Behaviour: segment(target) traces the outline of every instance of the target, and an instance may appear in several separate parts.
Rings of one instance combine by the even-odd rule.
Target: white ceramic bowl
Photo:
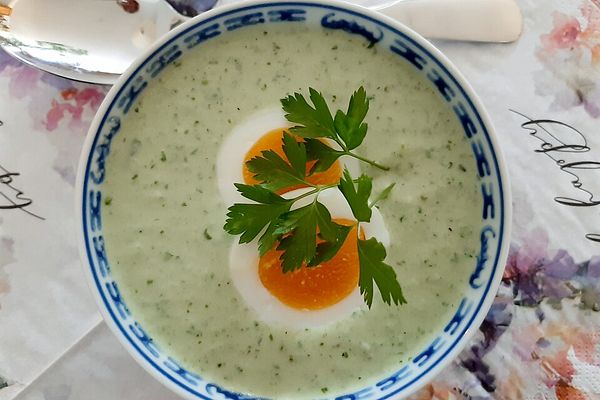
[[[430,43],[411,30],[380,14],[360,7],[327,0],[316,1],[246,2],[213,10],[186,23],[171,32],[132,65],[110,91],[91,126],[82,154],[77,183],[77,210],[80,220],[81,251],[85,273],[106,322],[131,355],[153,376],[184,397],[191,399],[237,399],[249,397],[229,391],[217,382],[209,382],[183,366],[154,343],[126,306],[111,272],[104,244],[101,216],[103,182],[112,140],[119,131],[121,123],[136,102],[137,96],[160,75],[162,69],[175,60],[185,57],[190,48],[225,35],[232,29],[242,29],[248,25],[277,23],[314,24],[330,29],[343,29],[349,35],[360,35],[372,40],[381,51],[390,51],[403,58],[437,87],[439,94],[454,111],[474,152],[483,201],[479,253],[474,263],[470,281],[454,314],[428,345],[415,350],[412,360],[388,376],[382,376],[373,384],[353,393],[348,393],[336,399],[381,399],[402,397],[415,391],[429,381],[455,357],[482,322],[493,300],[500,281],[507,253],[510,221],[510,200],[506,172],[489,118],[470,86],[447,58]],[[338,21],[338,25],[326,23],[332,20]]]

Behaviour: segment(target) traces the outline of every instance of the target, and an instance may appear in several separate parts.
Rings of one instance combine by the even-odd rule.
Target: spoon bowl
[[[143,0],[136,12],[128,12],[115,1],[97,0],[82,0],[74,2],[70,0],[21,0],[13,3],[11,15],[5,17],[4,28],[0,24],[0,45],[9,53],[26,63],[51,73],[75,80],[104,84],[112,84],[123,71],[156,40],[186,18],[179,14],[164,0]],[[210,0],[213,5],[217,0]]]

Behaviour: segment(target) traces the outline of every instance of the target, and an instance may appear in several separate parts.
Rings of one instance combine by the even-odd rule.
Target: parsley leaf
[[[311,169],[309,174],[326,171],[339,157],[346,154],[342,151],[335,150],[318,139],[305,139],[307,155],[308,159],[312,161],[315,160],[317,161]]]
[[[369,205],[369,198],[372,188],[372,178],[363,174],[357,180],[357,189],[355,186],[354,181],[347,169],[345,169],[342,177],[340,180],[338,187],[350,206],[353,214],[356,219],[361,222],[370,222],[372,211]]]
[[[244,197],[248,199],[252,200],[258,203],[267,204],[273,204],[287,202],[289,201],[261,185],[250,185],[235,183],[234,185],[239,193]]]
[[[333,258],[337,253],[345,241],[348,235],[352,228],[352,226],[339,225],[334,223],[336,226],[335,239],[328,241],[324,241],[318,244],[316,250],[316,255],[308,264],[309,267],[316,266]],[[319,233],[319,237],[323,238],[322,237]]]
[[[369,108],[369,101],[366,95],[365,89],[361,86],[351,97],[346,115],[340,110],[337,111],[334,121],[334,125],[337,133],[344,143],[348,150],[353,150],[361,144],[366,135],[368,127],[368,123],[363,123]]]
[[[299,185],[312,186],[305,181],[306,169],[306,151],[304,143],[298,142],[288,133],[284,131],[283,142],[283,150],[289,162],[285,160],[274,151],[270,150],[263,151],[260,156],[255,157],[246,162],[247,167],[253,174],[255,179],[261,182],[262,186],[270,190],[276,191],[288,187]]]
[[[380,201],[386,200],[389,196],[392,190],[395,186],[395,183],[393,183],[384,188],[380,193],[369,205],[370,209],[377,205]]]
[[[359,282],[360,290],[368,307],[371,307],[373,299],[373,280],[377,286],[384,302],[390,306],[392,301],[396,305],[407,303],[397,280],[395,272],[392,267],[382,261],[386,258],[386,251],[384,245],[374,238],[366,240],[358,239],[358,251],[360,263],[360,271]]]
[[[240,184],[236,184],[238,191],[245,197],[259,203],[249,204],[243,204],[237,203],[228,208],[227,219],[224,228],[225,231],[233,235],[241,235],[238,243],[250,243],[267,225],[267,231],[263,234],[259,240],[261,251],[261,255],[273,247],[276,238],[272,237],[274,229],[274,222],[284,213],[290,210],[293,200],[287,200],[265,188],[258,186],[253,186]]]
[[[333,118],[326,101],[321,93],[309,87],[310,96],[313,106],[311,106],[301,94],[295,93],[281,100],[286,119],[291,122],[300,124],[290,128],[291,132],[305,139],[328,138],[336,142],[342,150],[326,149],[327,145],[321,141],[321,145],[314,141],[310,144],[309,154],[315,159],[319,160],[310,173],[325,171],[325,165],[331,165],[340,155],[347,155],[383,170],[389,170],[389,168],[352,152],[356,148],[364,141],[368,128],[368,124],[363,122],[369,108],[369,102],[364,88],[360,87],[351,97],[346,114],[339,109]]]
[[[305,146],[303,142],[298,142],[293,136],[286,132],[283,132],[283,150],[286,157],[292,167],[303,179],[306,171],[307,153]]]
[[[262,231],[265,226],[269,225],[281,215],[289,210],[290,206],[285,203],[275,205],[267,204],[241,204],[237,203],[230,207],[227,214],[227,219],[224,228],[227,232],[233,235],[241,235],[238,243],[249,243]]]
[[[308,205],[285,213],[280,216],[279,221],[274,233],[283,237],[276,249],[284,251],[281,256],[282,266],[284,272],[292,271],[301,267],[303,263],[310,264],[317,253],[317,229],[319,232],[319,236],[327,242],[336,242],[339,238],[339,225],[332,221],[330,213],[324,205],[318,201],[314,201]]]
[[[323,137],[336,138],[334,122],[330,111],[324,98],[321,93],[309,87],[310,97],[314,107],[310,106],[301,93],[295,93],[281,100],[281,103],[286,114],[285,116],[288,121],[301,124],[290,129],[291,132],[305,138],[316,138]]]
[[[289,211],[289,207],[284,209],[283,207],[275,212],[282,211],[277,217],[273,219],[259,240],[259,254],[261,257],[274,247],[278,240],[279,240],[280,236],[275,234],[275,230],[277,227],[277,219],[285,212]]]
[[[280,235],[288,235],[283,237],[276,250],[284,250],[280,257],[282,264],[283,271],[287,272],[295,270],[301,267],[304,262],[308,262],[314,257],[316,250],[316,235],[317,221],[313,203],[307,206],[288,212],[281,216],[280,220],[275,230],[275,234]]]

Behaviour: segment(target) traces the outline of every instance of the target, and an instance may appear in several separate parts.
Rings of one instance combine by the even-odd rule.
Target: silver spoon
[[[7,6],[0,6],[0,45],[7,52],[26,63],[51,73],[75,80],[103,84],[112,84],[125,69],[157,39],[198,11],[204,11],[215,6],[216,0],[121,0],[11,0]],[[494,42],[510,42],[519,38],[522,27],[522,18],[515,0],[395,0],[381,3],[373,8],[402,22],[426,37],[442,39]],[[220,4],[231,3],[238,0],[221,0]]]

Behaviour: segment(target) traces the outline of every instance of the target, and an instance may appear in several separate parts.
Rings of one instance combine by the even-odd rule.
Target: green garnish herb
[[[286,119],[301,125],[290,128],[291,132],[305,139],[308,153],[310,160],[317,160],[310,173],[326,171],[339,157],[345,155],[350,156],[380,169],[388,171],[389,167],[381,165],[373,161],[362,157],[351,151],[360,146],[365,137],[368,129],[368,124],[363,122],[369,108],[369,103],[364,88],[360,87],[352,96],[346,113],[339,109],[333,118],[322,94],[311,88],[309,90],[312,107],[301,94],[297,93],[281,100]],[[316,139],[327,138],[332,140],[340,146],[341,150],[336,150]]]
[[[301,94],[297,93],[280,100],[287,119],[296,125],[288,130],[303,140],[299,141],[288,132],[284,132],[282,141],[285,159],[272,150],[267,150],[245,163],[260,185],[234,184],[239,193],[254,203],[237,203],[229,207],[224,230],[230,234],[240,236],[239,243],[249,243],[258,236],[259,254],[263,255],[277,244],[277,250],[283,251],[280,257],[284,273],[293,271],[305,265],[312,268],[334,257],[344,242],[352,227],[338,224],[333,221],[328,210],[318,199],[320,192],[336,186],[347,201],[358,224],[371,221],[372,207],[388,197],[395,184],[389,185],[371,201],[372,178],[364,174],[355,179],[346,168],[338,184],[317,185],[308,182],[307,177],[317,172],[326,171],[340,156],[349,156],[385,171],[390,168],[352,152],[364,141],[369,126],[364,121],[369,108],[369,102],[364,88],[360,87],[351,97],[346,114],[339,109],[333,117],[322,94],[313,89],[309,88],[311,106]],[[384,262],[386,255],[384,245],[374,238],[366,239],[357,238],[360,267],[359,286],[366,304],[371,307],[374,293],[373,282],[377,285],[384,303],[397,305],[406,303],[393,268]],[[312,189],[294,198],[283,198],[276,191],[298,185]],[[309,204],[292,210],[293,203],[313,195],[313,199]],[[334,149],[319,138],[334,141],[340,149]],[[309,172],[306,167],[308,161],[316,161]]]

